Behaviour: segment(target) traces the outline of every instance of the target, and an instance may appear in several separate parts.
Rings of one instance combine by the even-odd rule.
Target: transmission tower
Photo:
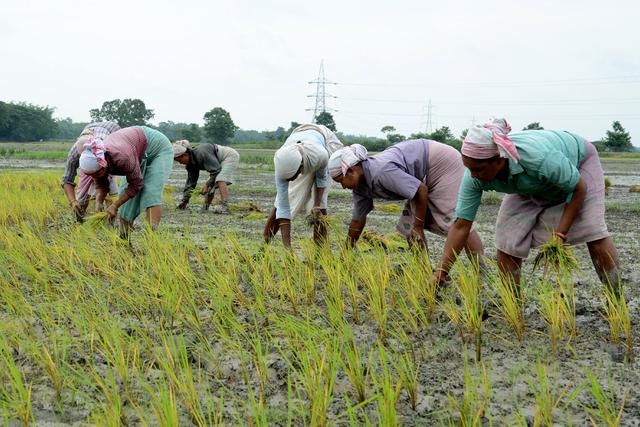
[[[428,104],[427,108],[426,129],[425,129],[427,133],[432,133],[433,131],[432,111],[433,107],[432,106],[431,100],[430,98]]]
[[[315,104],[314,108],[309,108],[305,111],[313,111],[312,123],[315,123],[317,117],[320,113],[330,111],[338,111],[332,108],[326,106],[326,98],[337,98],[337,97],[326,92],[325,85],[334,85],[338,84],[325,79],[323,60],[322,59],[317,79],[307,83],[316,85],[316,94],[307,95],[307,97],[315,98]]]

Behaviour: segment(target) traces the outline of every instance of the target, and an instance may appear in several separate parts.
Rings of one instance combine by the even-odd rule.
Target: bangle
[[[553,233],[564,241],[568,240],[567,239],[567,235],[564,233],[559,232],[555,232]]]
[[[424,223],[425,221],[425,219],[424,218],[420,218],[416,216],[414,216],[414,219],[418,221],[419,222]]]

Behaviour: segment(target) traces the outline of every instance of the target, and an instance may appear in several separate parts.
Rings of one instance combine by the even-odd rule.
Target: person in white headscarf
[[[79,170],[79,160],[85,144],[88,142],[90,137],[102,140],[112,133],[120,129],[117,123],[110,121],[90,123],[86,126],[69,151],[61,184],[63,190],[78,222],[83,222],[85,213],[91,197],[96,195],[96,211],[103,211],[103,202],[95,191],[95,185],[92,179]],[[117,194],[117,185],[114,176],[109,176],[109,194],[113,195]],[[79,174],[78,184],[74,181]]]
[[[265,242],[269,243],[277,232],[281,232],[283,243],[286,247],[291,248],[291,219],[302,213],[310,213],[313,218],[313,237],[315,242],[320,243],[326,239],[326,227],[321,219],[327,212],[327,200],[328,192],[327,188],[330,184],[327,171],[328,160],[332,153],[343,147],[341,143],[333,132],[325,126],[314,124],[304,124],[294,129],[284,144],[274,155],[275,179],[277,192],[275,204],[265,226],[263,234]]]

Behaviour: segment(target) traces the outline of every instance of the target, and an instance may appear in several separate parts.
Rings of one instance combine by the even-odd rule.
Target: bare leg
[[[162,207],[158,205],[159,206],[154,206],[147,208],[146,213],[146,217],[147,221],[153,230],[155,230],[160,222],[162,215]]]
[[[263,236],[265,243],[269,243],[278,231],[279,229],[279,224],[276,218],[276,208],[274,207],[271,212],[264,227]]]
[[[472,261],[480,265],[484,254],[484,250],[482,242],[478,233],[474,229],[470,233],[464,248],[468,258]]]
[[[327,224],[323,221],[316,221],[313,225],[313,239],[316,244],[324,244],[327,240]],[[325,217],[327,214],[327,209],[319,209]]]
[[[500,271],[504,276],[506,280],[512,280],[518,293],[518,296],[521,296],[521,292],[520,273],[522,263],[522,259],[512,256],[501,251],[497,249],[497,261]]]
[[[229,192],[228,187],[225,181],[217,181],[216,184],[220,192],[221,199],[223,203],[227,201],[229,197]]]
[[[597,274],[602,283],[606,286],[613,288],[613,291],[617,293],[621,290],[621,281],[619,268],[620,264],[618,253],[610,236],[606,238],[587,243],[588,249]]]

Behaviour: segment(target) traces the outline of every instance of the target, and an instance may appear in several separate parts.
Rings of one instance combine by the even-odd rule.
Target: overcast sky
[[[307,83],[317,77],[320,61],[324,59],[326,78],[338,84],[326,87],[336,98],[327,99],[341,132],[379,136],[383,125],[393,125],[405,135],[426,129],[429,99],[432,104],[432,127],[448,125],[456,132],[494,116],[505,116],[516,130],[536,120],[546,128],[572,130],[590,139],[600,138],[616,119],[631,132],[635,145],[640,145],[640,3],[636,1],[390,1],[230,1],[139,1],[3,0],[0,12],[0,99],[56,106],[56,116],[88,121],[88,110],[114,98],[140,98],[156,112],[153,121],[202,122],[203,113],[218,105],[228,110],[240,128],[264,130],[310,120],[315,87]]]

